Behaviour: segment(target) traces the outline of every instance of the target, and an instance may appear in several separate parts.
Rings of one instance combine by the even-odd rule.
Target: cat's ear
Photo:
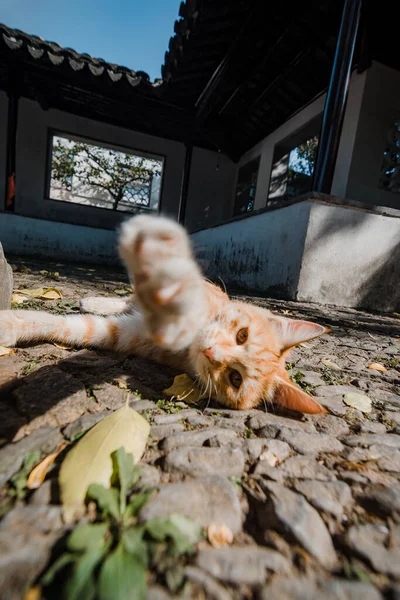
[[[280,317],[275,317],[272,322],[275,328],[277,329],[283,352],[296,345],[313,339],[322,335],[330,332],[331,330],[321,325],[311,322],[291,319]]]
[[[273,398],[273,402],[281,405],[291,410],[310,414],[327,413],[328,411],[314,398],[307,394],[295,385],[284,380],[277,376],[275,390]]]

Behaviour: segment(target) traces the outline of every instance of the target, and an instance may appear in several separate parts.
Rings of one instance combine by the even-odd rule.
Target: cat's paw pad
[[[80,312],[98,315],[110,315],[123,312],[127,307],[129,301],[119,298],[95,297],[88,297],[80,300],[79,304]]]
[[[15,316],[13,311],[9,310],[0,311],[0,346],[8,347],[12,347],[16,345],[18,337],[18,324]]]
[[[135,292],[145,314],[148,328],[152,337],[156,343],[177,350],[185,346],[201,324],[206,311],[205,304],[203,279],[199,269],[193,258],[188,236],[183,227],[170,219],[140,215],[126,222],[122,227],[120,241],[120,254],[134,278]]]

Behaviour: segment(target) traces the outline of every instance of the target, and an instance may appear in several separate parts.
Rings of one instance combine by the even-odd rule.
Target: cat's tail
[[[11,347],[21,343],[46,341],[59,343],[67,346],[92,347],[121,351],[128,351],[146,337],[142,316],[138,313],[134,313],[103,317],[92,315],[56,315],[38,311],[16,310],[8,310],[0,312],[0,345]]]

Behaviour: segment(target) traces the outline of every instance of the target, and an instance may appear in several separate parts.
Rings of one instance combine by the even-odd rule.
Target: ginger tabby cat
[[[193,374],[220,404],[235,409],[250,409],[264,402],[278,403],[290,409],[306,413],[327,412],[322,405],[291,382],[285,367],[285,358],[292,347],[328,332],[325,327],[311,322],[295,320],[273,315],[270,311],[244,302],[231,300],[221,289],[204,280],[192,254],[189,238],[185,230],[175,222],[167,218],[140,215],[127,220],[121,227],[119,246],[120,255],[134,284],[135,295],[127,302],[119,299],[89,298],[82,300],[81,306],[85,311],[109,315],[55,315],[44,312],[20,310],[0,311],[0,345],[13,346],[21,342],[53,341],[73,346],[99,348],[134,354],[176,367]]]

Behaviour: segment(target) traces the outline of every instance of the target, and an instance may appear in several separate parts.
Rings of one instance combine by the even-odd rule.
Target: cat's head
[[[292,347],[328,332],[326,328],[318,324],[279,317],[262,308],[240,302],[231,302],[208,324],[202,330],[190,350],[191,361],[204,386],[219,403],[234,409],[249,409],[266,402],[274,402],[293,410],[306,413],[327,412],[318,402],[291,382],[285,367],[285,356]]]

